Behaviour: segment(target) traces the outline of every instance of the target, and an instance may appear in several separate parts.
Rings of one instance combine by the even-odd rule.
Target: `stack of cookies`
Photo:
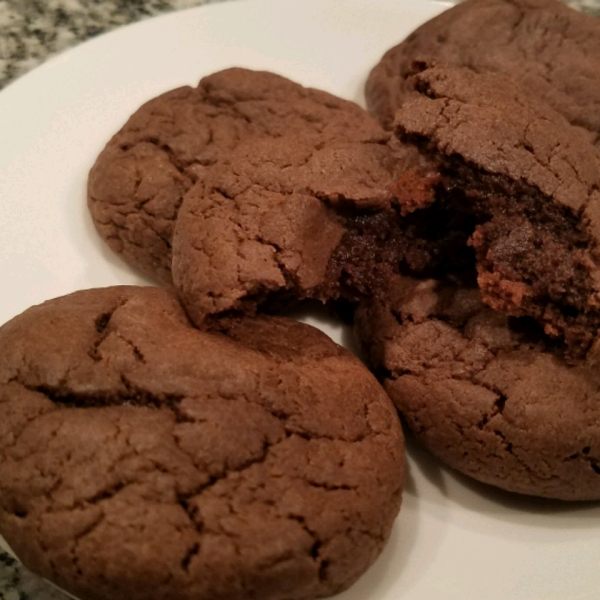
[[[385,55],[366,81],[367,112],[350,102],[269,73],[233,68],[204,77],[197,87],[176,89],[144,104],[106,145],[89,174],[88,205],[99,234],[116,253],[161,284],[153,288],[119,287],[82,291],[33,307],[0,328],[0,531],[28,567],[84,599],[114,599],[299,600],[331,595],[348,587],[371,565],[383,548],[400,507],[404,476],[404,443],[398,412],[417,438],[445,463],[478,480],[513,492],[564,500],[600,500],[600,55],[600,22],[552,0],[468,0],[427,23]],[[313,328],[273,313],[307,299],[351,309],[367,366]]]

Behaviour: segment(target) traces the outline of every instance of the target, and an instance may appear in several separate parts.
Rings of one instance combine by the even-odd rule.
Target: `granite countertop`
[[[0,89],[54,55],[87,39],[123,25],[176,10],[218,2],[226,0],[0,0]],[[20,564],[0,549],[0,600],[68,600],[67,596],[48,583],[27,572]],[[600,0],[563,0],[569,4],[583,11],[600,16]]]
[[[48,58],[89,38],[127,24],[175,10],[219,2],[224,0],[0,0],[0,89],[13,80],[41,63]]]

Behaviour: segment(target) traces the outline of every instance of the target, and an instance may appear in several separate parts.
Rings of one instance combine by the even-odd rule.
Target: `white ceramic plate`
[[[196,84],[202,75],[233,65],[270,70],[362,103],[362,86],[369,71],[384,51],[446,6],[424,0],[244,0],[178,12],[126,27],[81,45],[38,68],[0,93],[0,282],[0,323],[34,304],[81,288],[145,282],[143,278],[110,253],[96,234],[85,207],[85,186],[88,169],[107,140],[142,102],[165,90],[184,84]],[[339,596],[340,600],[593,600],[600,598],[600,506],[557,504],[513,497],[471,482],[446,470],[415,445],[410,444],[409,476],[404,505],[387,548],[374,566],[352,589]],[[341,327],[313,319],[338,341],[350,339]]]

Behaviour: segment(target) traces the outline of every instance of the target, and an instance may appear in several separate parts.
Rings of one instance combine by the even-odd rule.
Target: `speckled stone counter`
[[[120,26],[163,13],[227,0],[0,0],[0,89],[52,56],[85,40]],[[70,597],[62,593],[48,583],[31,574],[9,555],[0,549],[0,600],[66,600]],[[600,16],[600,0],[564,0],[569,4],[583,11]]]
[[[222,1],[224,0],[0,0],[0,89],[17,77],[38,65],[48,58],[82,41],[120,26],[153,16],[176,10]]]

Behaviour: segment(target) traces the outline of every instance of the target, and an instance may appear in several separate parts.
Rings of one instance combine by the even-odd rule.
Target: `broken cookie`
[[[538,321],[548,335],[564,342],[567,354],[577,359],[595,349],[600,319],[600,153],[579,129],[573,127],[548,105],[522,92],[511,80],[492,73],[479,74],[466,68],[420,65],[420,71],[412,77],[413,92],[396,115],[394,130],[400,142],[413,144],[420,151],[422,162],[418,167],[406,171],[395,185],[403,214],[422,214],[431,223],[438,222],[444,213],[454,214],[454,233],[473,249],[472,262],[476,264],[478,282],[484,302],[499,311],[512,316],[530,316]]]
[[[360,219],[361,215],[367,227],[369,220],[381,215],[381,246],[389,236],[387,222],[393,218],[392,194],[388,189],[393,180],[394,160],[385,143],[332,143],[324,145],[309,139],[252,140],[238,146],[226,163],[217,168],[186,195],[174,235],[173,276],[182,300],[195,323],[200,326],[209,318],[232,314],[254,313],[269,297],[316,298],[324,301],[339,297],[343,288],[371,287],[363,281],[361,273],[353,273],[352,262],[343,248],[352,245],[350,221]],[[365,271],[360,265],[380,262],[368,253],[355,252],[354,271]]]

